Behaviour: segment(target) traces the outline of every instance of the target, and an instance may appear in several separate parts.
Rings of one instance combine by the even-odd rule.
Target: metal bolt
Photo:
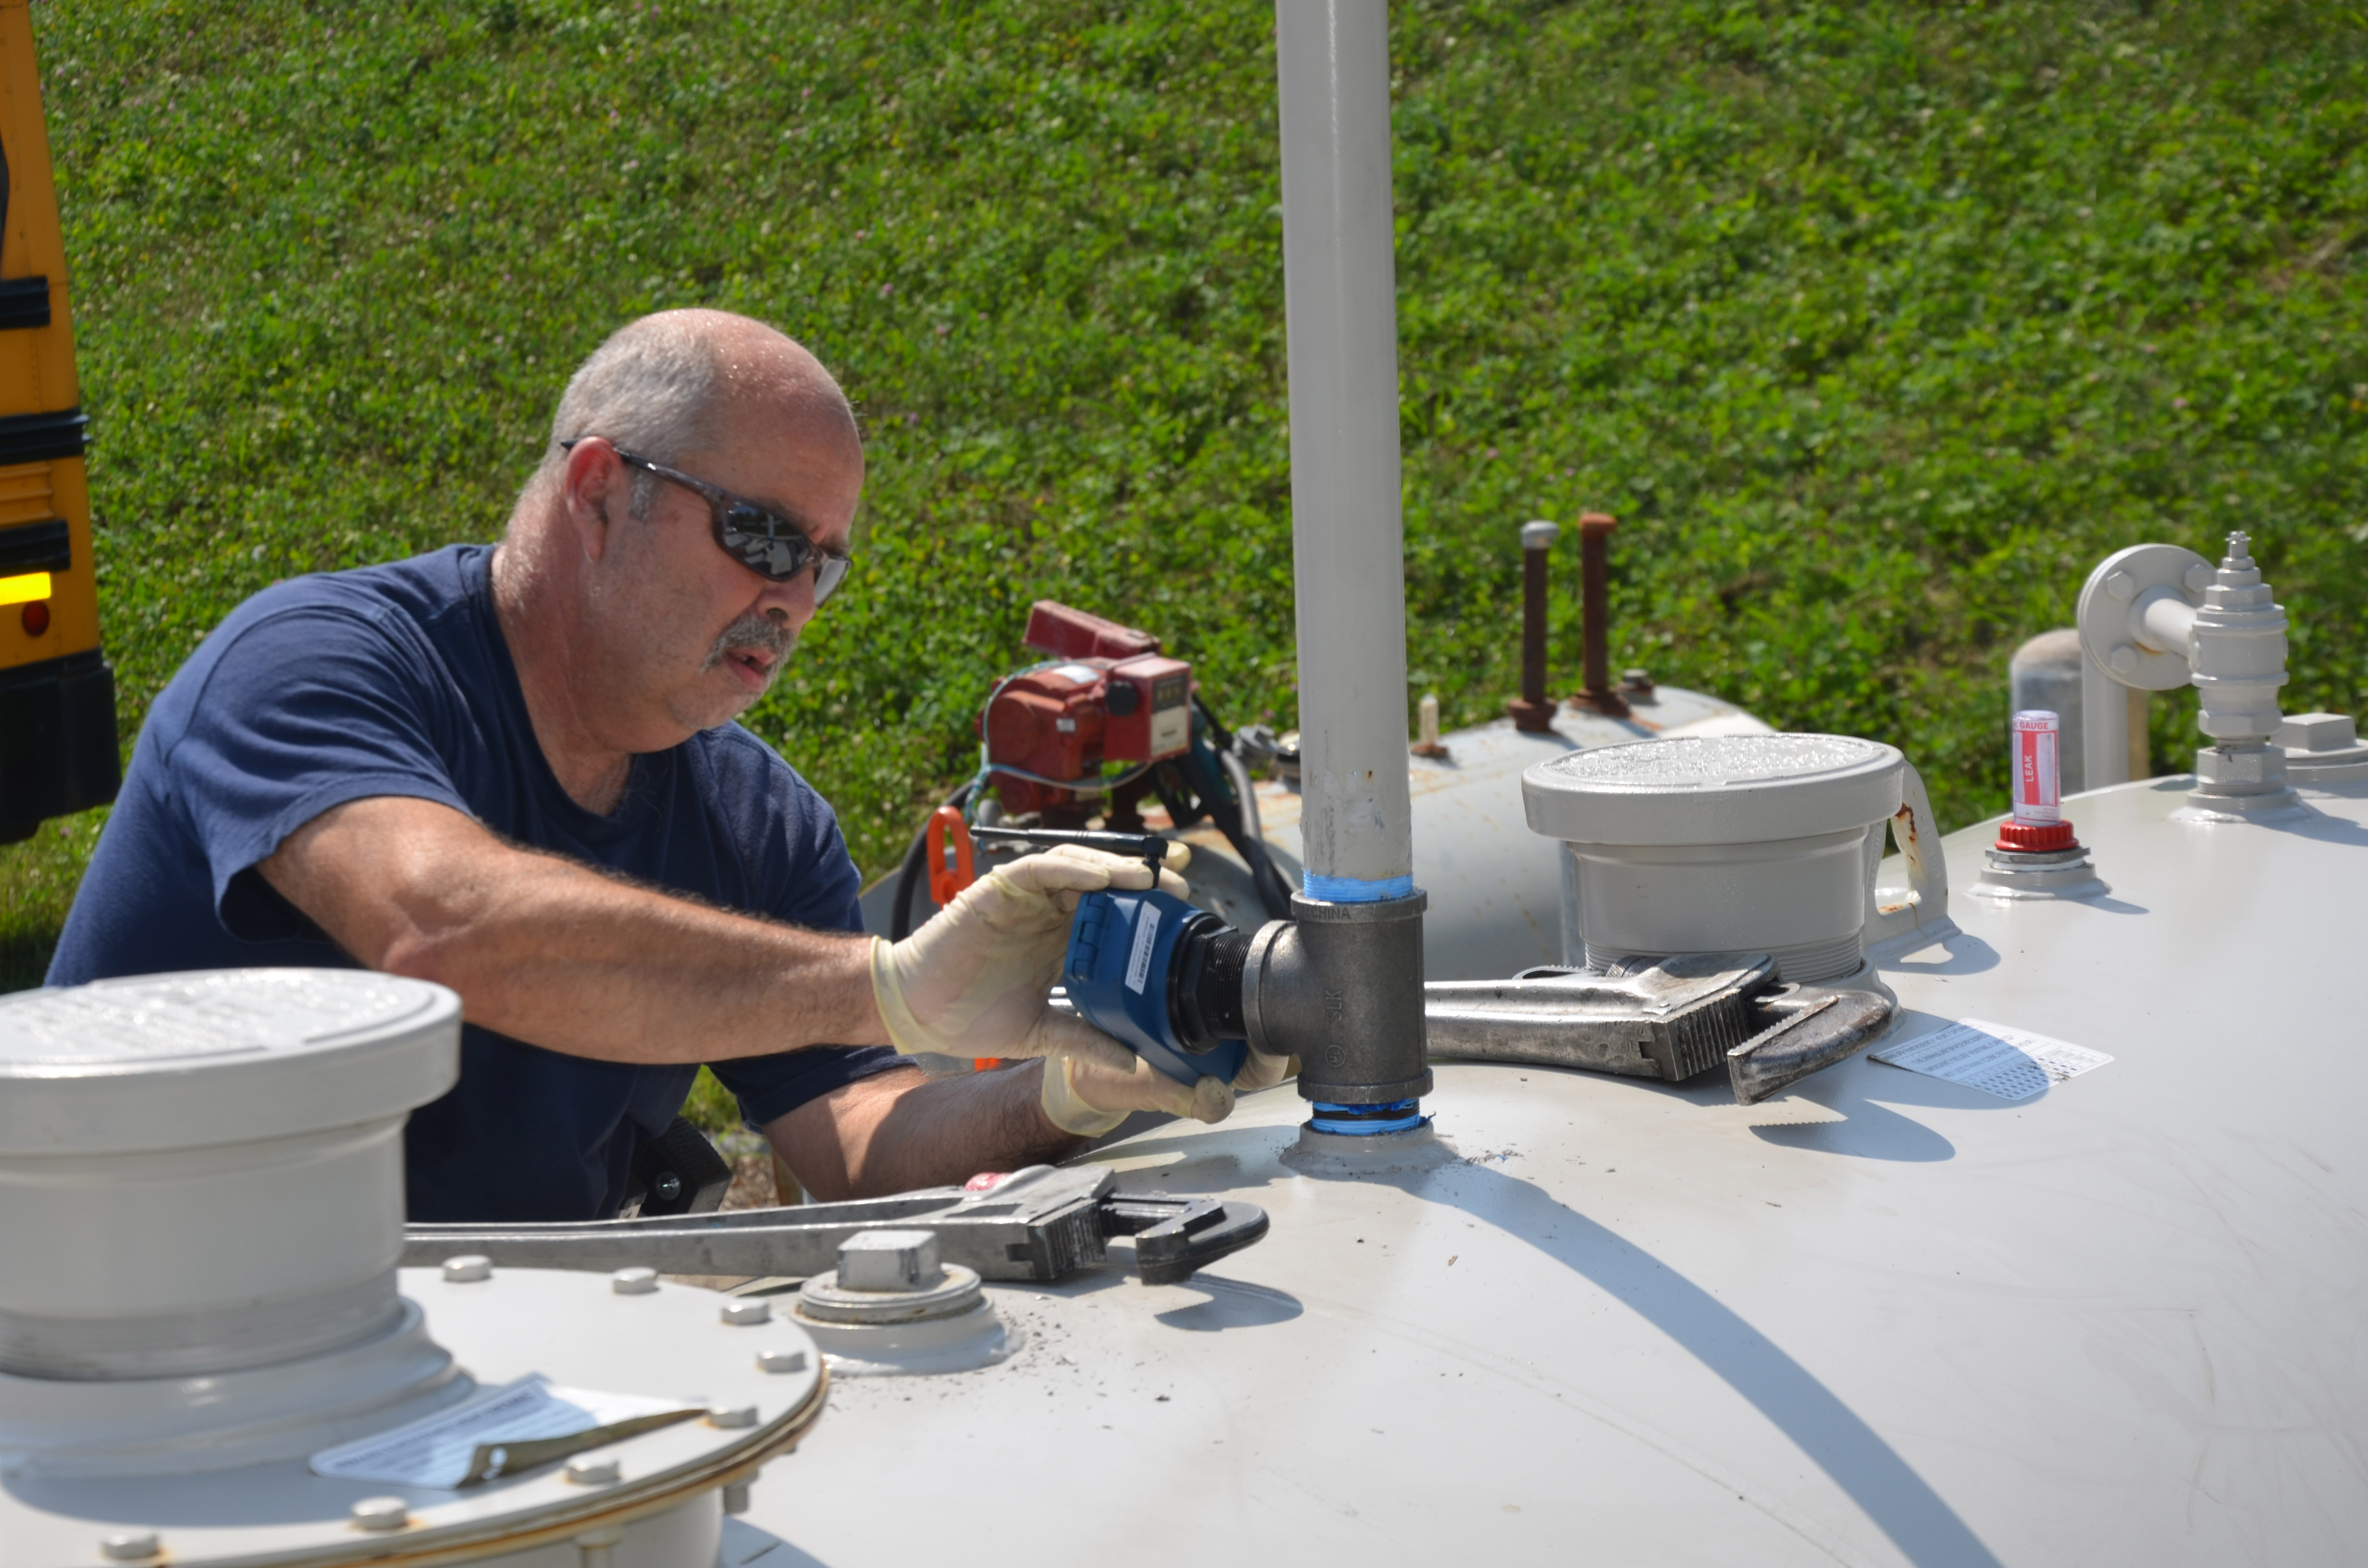
[[[1628,718],[1629,709],[1624,698],[1610,685],[1608,658],[1608,542],[1617,522],[1609,515],[1588,512],[1579,518],[1582,558],[1582,618],[1583,689],[1573,698],[1576,704],[1611,718]]]
[[[490,1258],[481,1255],[467,1255],[449,1258],[442,1263],[441,1271],[443,1281],[450,1283],[479,1282],[491,1278],[493,1267]]]
[[[781,1348],[760,1350],[757,1358],[760,1369],[769,1373],[791,1373],[803,1371],[807,1366],[807,1356],[803,1350]]]
[[[583,1533],[573,1539],[580,1551],[580,1568],[612,1568],[614,1561],[612,1550],[624,1537],[623,1528],[611,1526]]]
[[[720,1318],[724,1324],[737,1326],[755,1325],[768,1321],[772,1317],[769,1301],[758,1298],[727,1301],[721,1309]]]
[[[614,1294],[631,1296],[655,1293],[658,1289],[658,1277],[654,1267],[636,1267],[616,1270],[611,1277],[611,1289]]]
[[[570,1460],[564,1474],[568,1483],[584,1485],[603,1485],[614,1483],[620,1480],[621,1472],[620,1461],[613,1455],[587,1455]]]
[[[1520,530],[1523,565],[1523,608],[1521,629],[1522,668],[1520,698],[1508,706],[1518,728],[1527,733],[1549,733],[1556,706],[1547,699],[1547,600],[1549,564],[1547,552],[1560,531],[1557,524],[1541,519],[1524,524]]]
[[[370,1531],[383,1531],[403,1528],[409,1521],[407,1500],[398,1496],[379,1496],[364,1499],[354,1504],[350,1511],[353,1522],[359,1528]]]
[[[109,1562],[138,1562],[156,1556],[161,1550],[159,1538],[154,1531],[136,1530],[111,1533],[101,1540],[100,1546],[102,1556]]]
[[[730,1405],[715,1405],[709,1408],[706,1418],[710,1425],[720,1429],[733,1430],[750,1428],[757,1424],[759,1414],[757,1406],[751,1403]]]
[[[2107,657],[2108,667],[2116,674],[2128,675],[2135,669],[2137,662],[2136,651],[2129,644],[2120,644],[2111,650]]]
[[[2201,593],[2213,585],[2216,578],[2216,574],[2213,567],[2201,561],[2188,567],[2183,579],[2185,585],[2191,592]]]
[[[858,1233],[840,1244],[837,1256],[837,1282],[846,1290],[902,1292],[933,1289],[943,1279],[940,1245],[934,1231],[877,1230]]]
[[[2107,593],[2116,600],[2128,601],[2134,597],[2136,587],[2135,578],[2125,570],[2118,570],[2109,575],[2104,585]]]
[[[746,1481],[728,1483],[722,1490],[722,1506],[723,1513],[729,1516],[743,1515],[748,1511],[752,1503],[750,1483]]]
[[[1440,741],[1440,702],[1435,693],[1425,693],[1418,702],[1417,738],[1409,749],[1414,756],[1433,758],[1443,758],[1448,756],[1448,749]]]

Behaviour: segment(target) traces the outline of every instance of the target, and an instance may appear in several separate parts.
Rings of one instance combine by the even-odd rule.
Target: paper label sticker
[[[2110,1055],[2026,1031],[1970,1017],[1926,1037],[1870,1053],[1875,1061],[1977,1089],[2007,1100],[2025,1099],[2056,1084],[2113,1061]]]
[[[1139,994],[1144,992],[1160,917],[1160,910],[1146,900],[1143,903],[1137,924],[1125,980],[1126,988]]]
[[[448,1490],[486,1480],[700,1414],[701,1407],[681,1402],[556,1386],[539,1373],[508,1383],[481,1389],[456,1405],[389,1431],[320,1451],[308,1460],[313,1472],[324,1477]]]

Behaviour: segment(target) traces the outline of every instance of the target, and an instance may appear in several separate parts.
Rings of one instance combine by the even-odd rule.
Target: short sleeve
[[[847,1085],[910,1063],[888,1047],[815,1047],[767,1056],[754,1057],[710,1064],[714,1075],[737,1099],[746,1124],[757,1130],[810,1101]]]
[[[338,804],[372,796],[415,796],[469,812],[437,742],[430,675],[437,655],[407,623],[336,606],[305,605],[272,612],[214,634],[225,638],[164,758],[170,794],[206,859],[215,907],[236,935],[257,937],[281,934],[238,927],[278,924],[294,912],[258,887],[233,885],[302,825]]]

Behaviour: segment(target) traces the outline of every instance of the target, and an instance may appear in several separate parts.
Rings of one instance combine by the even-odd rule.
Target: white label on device
[[[2108,1054],[2005,1026],[1967,1018],[1926,1037],[1871,1053],[1875,1061],[1965,1085],[2009,1100],[2027,1098],[2051,1086],[2113,1061]]]
[[[598,1433],[638,1417],[696,1414],[697,1406],[683,1402],[560,1387],[538,1373],[505,1384],[483,1388],[456,1405],[398,1427],[313,1454],[309,1462],[313,1473],[330,1478],[450,1490],[477,1478],[473,1469],[484,1447]],[[501,1473],[501,1455],[495,1453],[490,1474]]]
[[[1124,982],[1128,989],[1139,994],[1144,992],[1160,917],[1160,910],[1146,900],[1143,903]]]
[[[1155,758],[1184,751],[1189,745],[1190,711],[1188,706],[1180,704],[1173,707],[1156,710],[1150,718],[1148,750]]]

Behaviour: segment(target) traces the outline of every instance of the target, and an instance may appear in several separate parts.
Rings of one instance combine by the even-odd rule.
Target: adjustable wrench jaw
[[[1883,994],[1783,983],[1767,954],[1725,954],[1632,960],[1611,972],[1535,968],[1506,982],[1434,983],[1425,987],[1430,1050],[1445,1056],[1566,1067],[1680,1082],[1725,1063],[1738,1103],[1751,1104],[1864,1047],[1889,1023],[1895,1005]]]

